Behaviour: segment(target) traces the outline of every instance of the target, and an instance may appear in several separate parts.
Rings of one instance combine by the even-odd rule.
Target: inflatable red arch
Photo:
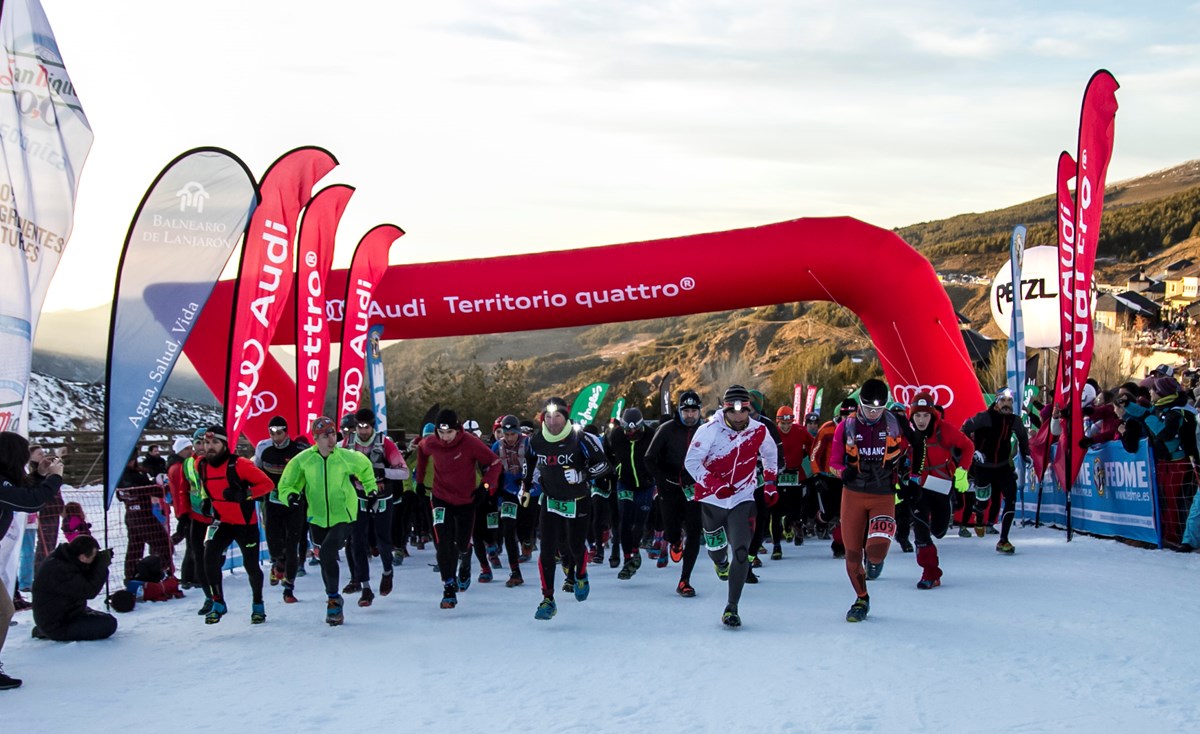
[[[848,217],[800,219],[752,228],[617,245],[492,258],[391,266],[375,291],[372,323],[381,323],[387,340],[497,333],[629,321],[812,300],[831,301],[855,311],[867,329],[896,398],[907,403],[918,389],[929,389],[946,409],[947,418],[959,423],[985,406],[951,304],[929,262],[894,233]],[[184,350],[214,395],[223,395],[234,283],[224,280],[214,289]],[[267,436],[266,423],[272,415],[296,416],[295,382],[269,354],[262,370],[245,433],[252,441]],[[341,301],[328,303],[332,344],[341,341]],[[296,345],[295,324],[281,323],[272,344]],[[332,273],[327,293],[345,293],[347,270]]]

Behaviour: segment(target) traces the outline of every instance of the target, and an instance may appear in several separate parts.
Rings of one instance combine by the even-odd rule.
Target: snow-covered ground
[[[917,590],[915,558],[893,546],[881,579],[871,585],[872,611],[866,624],[846,624],[843,616],[853,597],[843,566],[820,541],[786,549],[783,561],[766,561],[758,586],[747,586],[741,606],[745,626],[735,631],[721,627],[724,587],[702,555],[693,581],[699,596],[685,600],[674,595],[677,566],[662,571],[647,562],[632,580],[621,583],[608,565],[592,568],[592,595],[584,604],[559,591],[559,616],[546,623],[532,619],[539,597],[535,567],[526,564],[524,588],[473,583],[455,610],[441,610],[431,547],[399,566],[396,592],[361,610],[350,596],[343,628],[327,628],[318,569],[298,581],[299,604],[284,606],[277,588],[267,588],[268,623],[252,627],[244,572],[226,578],[231,615],[209,627],[195,613],[202,596],[193,590],[185,600],[144,605],[121,617],[117,636],[104,642],[63,644],[29,639],[30,614],[21,613],[4,652],[5,669],[26,681],[22,689],[0,694],[4,732],[131,731],[163,727],[184,731],[430,731],[497,732],[718,731],[722,732],[937,731],[1103,732],[1192,731],[1200,717],[1195,671],[1200,645],[1193,626],[1200,601],[1200,557],[1131,548],[1116,542],[1080,537],[1068,544],[1060,530],[1015,530],[1016,556],[998,556],[992,536],[941,542],[945,584],[932,592]]]

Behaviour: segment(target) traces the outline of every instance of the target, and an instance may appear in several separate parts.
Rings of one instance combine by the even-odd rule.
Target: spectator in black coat
[[[113,555],[111,549],[100,551],[98,542],[91,536],[80,536],[69,543],[59,545],[38,570],[33,583],[33,614],[36,625],[33,632],[34,637],[63,641],[81,641],[105,639],[115,633],[118,621],[112,615],[88,608],[87,603],[104,589]]]
[[[29,441],[18,433],[0,431],[0,538],[4,537],[12,522],[15,512],[34,512],[56,495],[62,483],[62,461],[57,457],[44,457],[38,467],[41,477],[37,484],[31,484],[25,471],[31,455]],[[14,610],[13,601],[2,579],[0,579],[0,651],[2,651]],[[19,687],[22,681],[5,674],[0,664],[0,690]],[[0,567],[7,555],[16,549],[0,547]]]

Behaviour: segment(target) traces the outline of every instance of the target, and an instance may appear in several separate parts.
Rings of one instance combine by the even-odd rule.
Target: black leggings
[[[542,507],[540,523],[541,544],[539,559],[542,592],[544,597],[553,598],[554,592],[555,570],[561,545],[561,554],[570,569],[568,576],[578,580],[587,577],[587,556],[585,548],[589,520],[588,513],[590,498],[585,496],[576,500],[575,517],[567,518]]]
[[[633,491],[631,499],[619,500],[620,514],[620,526],[621,544],[623,548],[625,557],[629,558],[639,553],[640,543],[645,526],[651,510],[654,493],[653,486]],[[623,490],[625,485],[618,483],[618,491]]]
[[[487,555],[487,548],[495,544],[494,540],[497,530],[487,528],[488,516],[498,514],[498,509],[495,497],[490,495],[485,500],[477,502],[473,526],[472,539],[476,558],[479,562],[481,570],[490,569],[490,565]]]
[[[299,560],[299,549],[304,540],[304,529],[306,517],[306,510],[304,506],[291,507],[268,501],[265,510],[266,525],[265,530],[269,554],[276,569],[282,568],[287,583],[294,584]]]
[[[327,596],[333,597],[339,594],[340,570],[338,559],[339,552],[346,544],[350,536],[352,527],[350,522],[336,524],[328,528],[323,528],[316,525],[310,526],[313,543],[319,550],[319,560],[323,583]]]
[[[947,532],[952,516],[952,507],[950,495],[916,487],[911,497],[903,503],[911,508],[911,523],[916,546],[921,547],[933,544],[933,540],[943,538]]]
[[[674,546],[684,542],[680,581],[688,581],[698,556],[701,540],[701,512],[700,503],[687,500],[682,489],[675,487],[666,487],[660,493],[661,508],[665,527],[664,536],[668,544]]]
[[[243,564],[246,571],[253,595],[253,603],[262,604],[263,582],[264,578],[259,559],[259,550],[260,532],[258,524],[242,525],[227,523],[220,523],[211,538],[205,544],[204,554],[208,596],[217,601],[223,601],[223,568],[225,553],[232,543],[236,542],[243,556]]]
[[[452,505],[434,497],[432,501],[433,527],[438,567],[444,585],[456,584],[456,565],[462,565],[465,573],[470,574],[471,535],[473,530],[475,507],[474,503],[463,505]]]
[[[770,511],[764,499],[763,489],[760,485],[754,492],[755,514],[756,518],[752,537],[749,542],[748,549],[749,554],[752,558],[757,555],[759,548],[763,547],[766,529],[769,521]]]
[[[148,547],[150,553],[159,557],[165,572],[173,575],[175,570],[173,549],[166,529],[150,511],[126,511],[125,522],[128,533],[128,539],[124,564],[125,580],[132,579],[136,573],[136,567],[139,560],[144,557],[144,550]]]
[[[518,572],[520,555],[518,529],[519,505],[518,496],[505,493],[501,493],[498,498],[498,504],[500,512],[500,529],[510,569],[514,572]],[[505,514],[513,515],[505,518]]]
[[[365,584],[370,582],[370,549],[371,531],[374,530],[374,537],[385,575],[392,571],[394,561],[392,553],[392,514],[394,510],[389,497],[383,511],[373,513],[360,508],[356,521],[352,524],[350,550],[347,556],[351,566],[352,580]]]
[[[186,579],[201,587],[206,595],[209,595],[205,562],[205,541],[210,525],[199,521],[192,517],[189,525],[187,541],[188,548],[184,560],[184,567],[181,572],[181,579]]]
[[[702,523],[706,539],[719,537],[723,532],[727,544],[719,547],[709,544],[708,555],[718,566],[728,562],[728,604],[736,608],[749,571],[749,548],[755,528],[758,511],[756,502],[746,501],[727,509],[708,503],[701,503]]]

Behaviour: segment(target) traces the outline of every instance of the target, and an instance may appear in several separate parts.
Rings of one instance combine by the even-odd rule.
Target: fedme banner
[[[1126,452],[1120,441],[1111,441],[1093,446],[1085,452],[1083,462],[1072,490],[1072,527],[1079,531],[1161,545],[1156,519],[1157,511],[1155,468],[1147,438],[1143,439],[1134,453]],[[1056,480],[1052,468],[1046,468],[1040,519],[1048,524],[1066,526],[1065,495]],[[1033,520],[1037,499],[1036,486],[1031,481],[1023,493],[1022,517]]]

